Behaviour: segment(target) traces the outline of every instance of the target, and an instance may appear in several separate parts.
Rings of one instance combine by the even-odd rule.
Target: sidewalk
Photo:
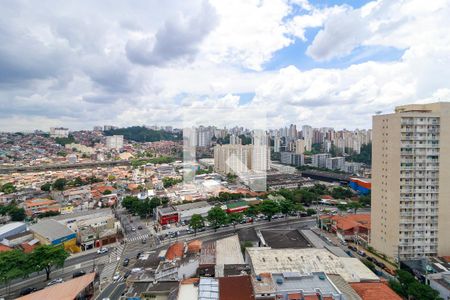
[[[78,253],[72,254],[66,259],[69,260],[86,255],[93,253],[96,253],[99,248],[92,248],[94,249],[85,250],[87,251],[82,251]],[[109,248],[114,248],[120,245],[117,241],[116,243],[109,244],[104,246],[104,247]]]

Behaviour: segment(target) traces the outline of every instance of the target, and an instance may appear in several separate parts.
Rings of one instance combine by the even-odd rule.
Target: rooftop
[[[95,277],[95,273],[90,273],[83,276],[69,280],[65,282],[48,287],[41,290],[22,297],[16,299],[25,300],[32,300],[51,299],[68,300],[72,300],[76,298],[87,286],[93,282]]]
[[[247,248],[246,250],[250,258],[252,267],[255,274],[268,273],[298,272],[301,274],[310,274],[314,272],[324,272],[328,274],[339,274],[348,282],[356,282],[370,280],[379,280],[379,278],[374,274],[361,262],[355,258],[350,258],[338,257],[332,254],[326,249],[309,248],[301,249],[294,249],[290,248],[284,249],[273,249],[269,247],[265,248]]]
[[[283,272],[285,273],[272,274],[272,277],[275,284],[276,290],[279,292],[298,291],[302,290],[303,294],[315,294],[318,288],[322,294],[332,296],[338,296],[340,292],[333,284],[324,272],[317,272],[307,275],[303,275],[297,272]]]
[[[371,223],[370,218],[371,220],[370,214],[349,214],[347,215],[336,215],[331,217],[331,221],[332,220],[337,223],[336,224],[337,228],[341,230],[348,230],[357,227],[362,227],[370,229]]]
[[[30,227],[30,230],[46,238],[50,241],[53,241],[60,238],[65,237],[74,233],[72,230],[56,221],[51,219],[47,219],[49,220],[43,220],[35,224]]]
[[[0,236],[1,236],[8,232],[17,228],[19,228],[25,225],[25,223],[21,222],[12,222],[7,224],[6,224],[0,227]]]
[[[217,279],[213,278],[200,278],[199,287],[198,286],[199,291],[199,295],[198,300],[219,300],[219,283]]]
[[[254,276],[251,277],[254,290],[256,294],[266,294],[275,293],[276,289],[274,282],[273,282],[271,273],[261,273],[261,274]]]
[[[208,202],[204,201],[198,201],[200,202],[195,202],[184,204],[178,205],[174,207],[179,212],[192,209],[203,207],[209,207],[211,206]]]
[[[223,277],[219,278],[219,290],[220,300],[237,300],[235,299],[244,300],[251,300],[255,298],[253,291],[252,283],[250,277],[251,276],[234,276],[230,277]]]
[[[371,283],[351,283],[351,286],[358,294],[363,300],[402,300],[402,298],[398,295],[385,283],[377,282]]]
[[[220,265],[233,264],[245,264],[243,256],[241,250],[241,246],[237,235],[233,235],[233,236],[221,239],[216,241],[216,264]]]
[[[298,230],[261,230],[261,232],[265,241],[268,246],[274,249],[279,248],[306,248],[311,247],[310,243],[300,234]]]
[[[182,242],[179,242],[172,244],[167,250],[165,257],[168,260],[173,260],[179,258],[180,258],[183,256],[184,248],[184,243]]]

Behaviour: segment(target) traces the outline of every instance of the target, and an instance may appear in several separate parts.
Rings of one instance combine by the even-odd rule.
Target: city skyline
[[[52,2],[13,2],[4,4],[0,13],[2,19],[0,43],[9,46],[0,48],[0,131],[17,131],[32,128],[43,129],[63,125],[74,129],[89,128],[100,123],[114,123],[121,127],[137,124],[158,123],[179,127],[185,109],[216,108],[218,113],[208,115],[211,119],[224,120],[245,110],[257,110],[266,113],[270,124],[278,127],[285,123],[310,124],[316,127],[326,126],[356,128],[369,128],[372,114],[378,111],[387,112],[402,104],[444,101],[450,96],[448,61],[449,44],[448,25],[449,1],[424,2],[420,1],[287,1],[277,0],[261,2],[232,1],[225,5],[220,1],[173,1],[162,5],[149,2],[105,6],[89,2],[78,2],[66,7]],[[231,110],[232,114],[221,114],[222,109]]]

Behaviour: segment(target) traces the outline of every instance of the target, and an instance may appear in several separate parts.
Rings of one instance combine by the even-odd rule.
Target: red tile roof
[[[252,285],[250,276],[246,275],[247,276],[241,276],[223,277],[219,278],[219,300],[235,300],[237,299],[242,300],[254,300],[255,298]]]
[[[177,258],[181,258],[183,256],[184,248],[184,243],[182,242],[177,242],[169,247],[166,253],[165,258],[168,260],[173,260]]]
[[[0,252],[5,252],[13,250],[13,249],[9,247],[2,244],[0,244]]]
[[[320,298],[316,295],[306,295],[305,297],[304,295],[304,300],[320,300]]]
[[[31,245],[26,242],[22,243],[20,244],[22,245],[20,245],[23,250],[24,253],[31,253],[34,249],[36,247],[36,243],[35,245]]]
[[[385,283],[375,282],[370,283],[350,283],[351,286],[363,300],[402,300],[402,298],[398,295]]]
[[[194,240],[188,243],[188,252],[191,253],[197,253],[201,251],[202,241],[198,240]]]
[[[341,230],[347,230],[358,227],[363,227],[369,229],[370,229],[371,223],[370,219],[370,214],[349,214],[347,215],[336,215],[331,217],[330,219],[335,222],[338,229]]]

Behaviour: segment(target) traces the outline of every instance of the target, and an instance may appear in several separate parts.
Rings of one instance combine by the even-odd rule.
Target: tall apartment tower
[[[409,105],[396,107],[395,113],[373,116],[372,182],[371,245],[377,250],[392,258],[407,259],[429,256],[450,256],[450,102],[440,103]]]

